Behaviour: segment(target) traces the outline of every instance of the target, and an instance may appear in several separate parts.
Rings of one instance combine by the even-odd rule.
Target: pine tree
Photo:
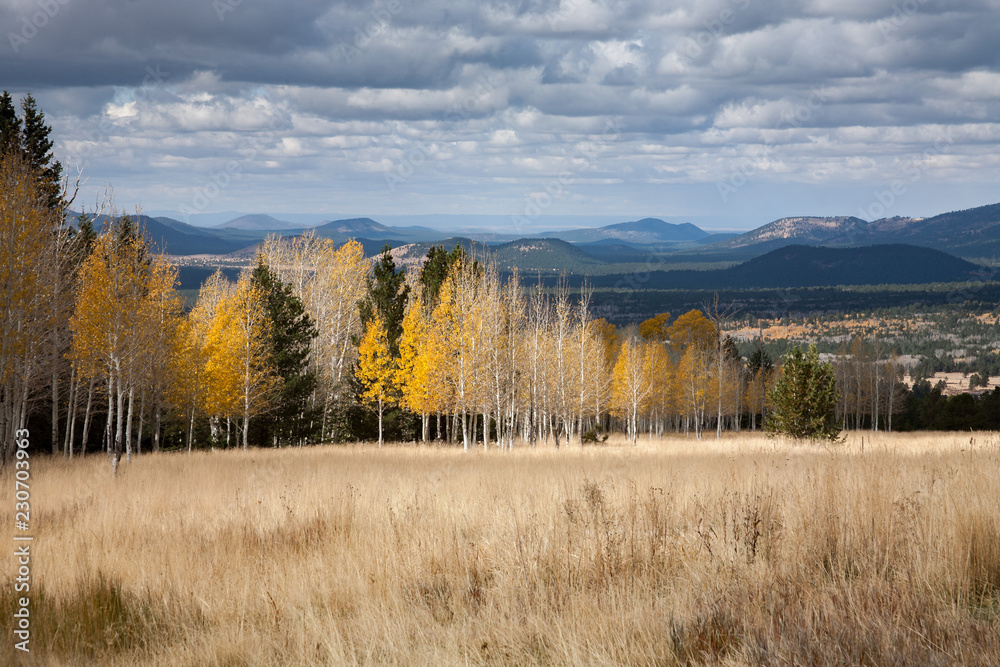
[[[17,115],[12,97],[7,90],[0,94],[0,157],[12,152],[20,152],[21,122]]]
[[[358,303],[364,298],[367,276],[372,268],[359,242],[349,241],[338,248],[330,239],[318,239],[312,231],[294,238],[270,236],[260,248],[271,271],[292,287],[293,294],[299,298],[317,329],[318,334],[310,346],[309,362],[311,371],[317,375],[317,386],[308,404],[317,413],[318,437],[337,439],[350,411],[348,397],[354,378],[351,371],[357,355],[357,342],[363,332],[359,316]]]
[[[784,356],[780,377],[770,395],[774,407],[764,424],[768,435],[786,435],[796,438],[825,439],[834,440],[838,437],[841,429],[835,417],[835,410],[839,395],[833,366],[828,362],[820,362],[816,345],[812,343],[805,354],[797,345]]]
[[[359,304],[359,312],[362,326],[367,327],[368,323],[377,317],[381,319],[385,328],[391,353],[393,357],[398,357],[398,344],[402,329],[402,323],[408,299],[408,288],[404,273],[398,270],[390,252],[390,246],[385,245],[366,282],[366,296]]]
[[[774,364],[772,359],[762,347],[759,340],[758,344],[747,360],[746,369],[748,379],[747,392],[747,406],[750,412],[751,426],[754,431],[757,427],[757,415],[761,415],[762,419],[765,417],[766,411],[767,388],[774,371]]]
[[[62,166],[60,162],[54,161],[52,152],[53,142],[49,137],[52,129],[45,124],[45,114],[39,110],[33,97],[29,94],[22,99],[21,139],[20,147],[26,159],[37,174],[48,206],[55,210],[61,210],[64,206],[61,189]]]
[[[455,247],[449,254],[442,246],[431,247],[421,270],[420,279],[423,291],[422,300],[430,309],[436,305],[440,290],[452,267],[465,261],[466,257],[465,249],[457,243]]]
[[[317,375],[309,366],[310,345],[317,336],[316,325],[307,313],[301,300],[292,293],[292,288],[271,271],[260,256],[251,277],[254,284],[259,288],[268,320],[268,366],[281,378],[268,413],[256,421],[252,436],[256,444],[262,445],[301,442],[311,438],[320,422],[309,408],[309,400],[317,385]]]

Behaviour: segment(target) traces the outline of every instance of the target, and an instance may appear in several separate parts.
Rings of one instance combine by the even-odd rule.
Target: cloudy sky
[[[222,211],[371,215],[482,214],[528,226],[552,215],[606,216],[620,221],[650,216],[720,228],[749,228],[785,215],[927,215],[1000,201],[1000,0],[686,0],[678,2],[597,0],[444,1],[396,0],[365,2],[227,0],[0,0],[0,86],[18,95],[31,90],[54,127],[58,158],[87,178],[82,200],[89,205],[111,184],[120,206],[191,213]]]

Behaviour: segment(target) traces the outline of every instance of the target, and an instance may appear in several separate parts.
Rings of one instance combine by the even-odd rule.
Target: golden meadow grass
[[[149,455],[138,458],[113,480],[106,459],[33,460],[32,663],[145,665],[536,664],[983,664],[1000,664],[1000,436],[875,434],[864,433],[836,446],[800,445],[748,435],[698,441],[679,438],[595,447],[469,453],[425,447],[342,447]],[[12,638],[13,585],[4,582],[0,663],[17,664]],[[0,538],[12,546],[13,478],[7,473],[0,494]],[[8,557],[1,577],[14,577],[13,559]]]

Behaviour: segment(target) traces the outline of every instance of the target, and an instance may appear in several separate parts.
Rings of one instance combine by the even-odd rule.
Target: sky
[[[190,220],[221,211],[383,217],[476,215],[501,231],[530,230],[556,220],[569,227],[574,216],[618,222],[652,216],[719,229],[746,229],[792,215],[926,216],[1000,201],[1000,0],[687,0],[683,1],[547,0],[512,2],[454,0],[349,2],[237,0],[0,0],[0,87],[19,96],[31,91],[53,128],[56,157],[84,181],[76,206],[94,207],[112,187],[117,207],[166,212]]]

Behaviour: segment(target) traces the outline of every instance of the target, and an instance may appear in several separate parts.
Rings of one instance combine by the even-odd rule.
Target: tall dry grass
[[[672,438],[631,446],[521,450],[508,454],[416,448],[326,447],[294,450],[151,455],[138,458],[115,480],[105,459],[34,461],[33,660],[35,664],[189,665],[462,664],[999,664],[1000,644],[1000,437],[863,435],[837,446],[798,445],[749,436],[699,441]],[[11,629],[14,593],[8,581],[2,597],[0,663],[17,664]],[[0,497],[0,538],[12,545],[13,479],[4,477]]]

